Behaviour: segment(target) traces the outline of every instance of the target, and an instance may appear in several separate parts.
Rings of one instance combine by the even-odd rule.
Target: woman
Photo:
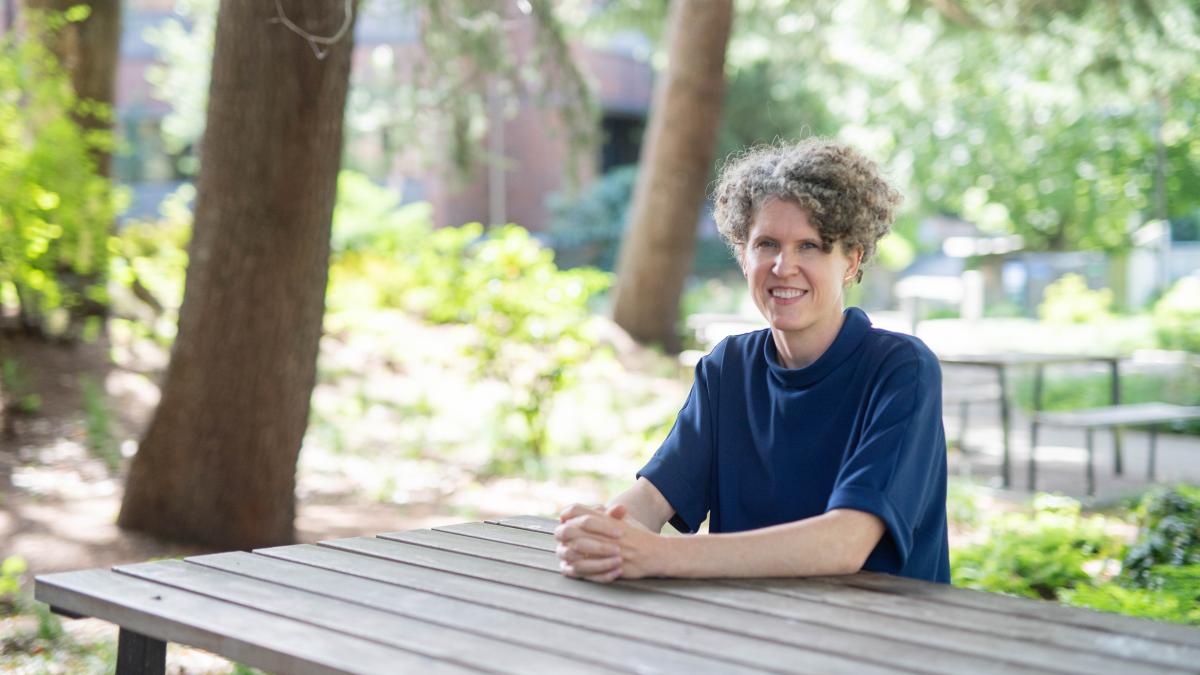
[[[794,145],[756,149],[726,165],[717,187],[715,216],[720,231],[739,261],[754,301],[770,328],[725,339],[697,364],[693,388],[667,439],[630,487],[602,509],[575,505],[564,511],[556,534],[561,569],[564,575],[598,581],[651,576],[700,577],[767,577],[845,574],[865,569],[949,583],[945,501],[946,482],[945,441],[941,420],[940,371],[936,357],[917,338],[873,328],[861,309],[844,309],[844,290],[862,277],[862,267],[891,226],[900,196],[881,176],[875,164],[851,148],[829,140],[810,139]],[[707,516],[710,534],[683,538],[657,534],[668,521],[682,532],[695,532]]]

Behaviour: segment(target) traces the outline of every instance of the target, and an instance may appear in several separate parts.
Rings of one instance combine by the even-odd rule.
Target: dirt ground
[[[0,438],[0,559],[15,554],[25,559],[32,574],[90,567],[104,567],[156,557],[188,555],[203,552],[198,548],[122,530],[116,526],[127,459],[115,474],[87,450],[87,426],[81,381],[88,379],[106,388],[111,436],[119,443],[139,438],[157,403],[157,381],[166,358],[157,353],[134,359],[127,354],[109,358],[112,347],[108,340],[64,346],[11,337],[0,338],[0,360],[20,364],[21,394],[36,393],[41,403],[32,414],[11,413],[5,424],[9,431]],[[460,508],[434,501],[399,505],[370,499],[344,490],[320,491],[307,490],[298,502],[297,539],[301,542],[431,526],[465,520]],[[499,483],[495,512],[484,509],[472,513],[470,519],[500,515],[510,509],[502,493],[522,491],[520,487]],[[527,509],[540,503],[518,505]],[[541,510],[555,508],[547,503]]]
[[[158,384],[167,360],[165,352],[141,345],[137,349],[102,338],[94,342],[69,345],[50,344],[18,336],[0,335],[0,364],[8,363],[9,372],[0,386],[6,401],[35,394],[37,409],[24,413],[6,407],[0,426],[0,560],[15,555],[27,561],[26,587],[38,574],[205,553],[205,549],[122,530],[116,526],[128,459],[158,403]],[[589,491],[588,485],[558,488],[518,479],[502,479],[475,486],[467,507],[433,496],[425,500],[413,499],[402,505],[370,498],[348,485],[322,478],[298,489],[297,541],[307,543],[328,539],[426,527],[516,513],[553,513],[561,504]],[[102,393],[109,435],[123,456],[115,472],[89,450],[86,386]],[[173,644],[168,649],[168,674],[231,673],[234,664],[205,652]],[[115,644],[117,628],[101,620],[64,620],[64,628],[77,644],[89,645]],[[0,639],[36,631],[37,618],[27,614],[0,619]],[[95,661],[67,660],[63,666],[54,654],[50,673],[104,668]]]

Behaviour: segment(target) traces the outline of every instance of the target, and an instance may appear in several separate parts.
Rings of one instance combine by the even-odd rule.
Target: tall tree
[[[49,47],[69,75],[78,100],[81,105],[75,116],[83,129],[97,129],[108,131],[112,125],[111,111],[115,101],[115,81],[121,31],[121,0],[25,0],[26,9],[61,13],[82,6],[89,10],[84,20],[68,22],[51,34]],[[99,174],[110,176],[111,149],[103,146],[92,152]]]
[[[720,120],[725,80],[725,55],[732,24],[732,0],[677,0],[672,5],[668,21],[669,58],[667,69],[656,84],[629,224],[622,241],[613,311],[615,321],[641,343],[657,343],[671,351],[678,351],[680,344],[676,329],[680,297],[695,252],[697,224],[712,163]]]
[[[283,0],[279,3],[222,0],[219,8],[208,110],[186,284],[178,333],[162,391],[162,399],[131,466],[119,522],[123,527],[230,549],[286,543],[293,540],[295,466],[308,415],[324,308],[331,226],[351,60],[354,11],[350,4],[325,0]]]

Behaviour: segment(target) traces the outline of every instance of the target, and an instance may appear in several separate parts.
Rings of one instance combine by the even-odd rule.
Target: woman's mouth
[[[799,298],[807,294],[808,290],[803,290],[792,288],[772,288],[769,292],[774,299],[787,300]]]

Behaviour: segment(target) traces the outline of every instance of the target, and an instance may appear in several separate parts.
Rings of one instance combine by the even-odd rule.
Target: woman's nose
[[[785,249],[781,249],[774,259],[773,272],[778,276],[786,276],[795,272],[796,266],[796,254],[790,252]]]

